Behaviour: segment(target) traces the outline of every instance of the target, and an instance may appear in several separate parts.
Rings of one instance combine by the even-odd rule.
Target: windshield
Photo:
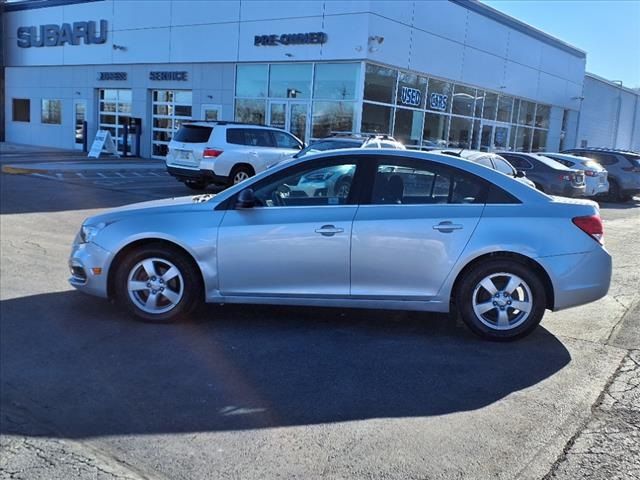
[[[295,157],[300,157],[305,155],[311,153],[326,151],[330,150],[352,148],[356,148],[360,147],[362,142],[355,140],[328,140],[324,141],[320,140],[308,146],[295,155]]]
[[[183,125],[178,131],[175,135],[173,139],[178,142],[189,143],[204,143],[208,142],[211,133],[214,127],[191,125]]]

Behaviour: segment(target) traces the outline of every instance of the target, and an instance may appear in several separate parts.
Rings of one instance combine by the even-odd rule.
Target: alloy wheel
[[[143,311],[150,314],[159,314],[167,312],[176,307],[184,295],[184,281],[180,270],[170,261],[160,258],[148,258],[137,263],[130,271],[127,282],[128,295],[135,305]]]
[[[523,324],[529,316],[533,308],[533,296],[530,288],[524,280],[516,275],[504,272],[499,272],[487,276],[478,283],[473,292],[472,299],[473,309],[478,319],[489,328],[496,330],[511,330]]]

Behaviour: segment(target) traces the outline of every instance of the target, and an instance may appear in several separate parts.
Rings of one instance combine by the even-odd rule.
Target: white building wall
[[[617,84],[591,74],[586,74],[584,85],[584,98],[581,111],[577,146],[582,145],[586,141],[587,146],[639,150],[640,146],[640,104],[640,92],[624,88]]]

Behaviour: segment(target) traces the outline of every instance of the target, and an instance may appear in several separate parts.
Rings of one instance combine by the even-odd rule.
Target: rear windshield
[[[183,125],[174,136],[173,139],[178,142],[189,143],[205,143],[209,140],[213,127],[192,125]]]
[[[542,155],[536,154],[529,154],[531,155],[542,163],[553,169],[560,170],[571,170],[571,169],[559,162],[551,158]]]
[[[626,153],[622,155],[635,167],[640,168],[640,155],[638,155],[630,153]]]

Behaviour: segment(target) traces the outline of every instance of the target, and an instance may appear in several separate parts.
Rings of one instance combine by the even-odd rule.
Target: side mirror
[[[517,178],[521,178],[526,177],[526,173],[522,170],[517,170],[516,172],[516,176]]]
[[[238,196],[235,207],[237,209],[245,209],[254,207],[256,202],[255,195],[253,189],[248,188],[241,191]]]

